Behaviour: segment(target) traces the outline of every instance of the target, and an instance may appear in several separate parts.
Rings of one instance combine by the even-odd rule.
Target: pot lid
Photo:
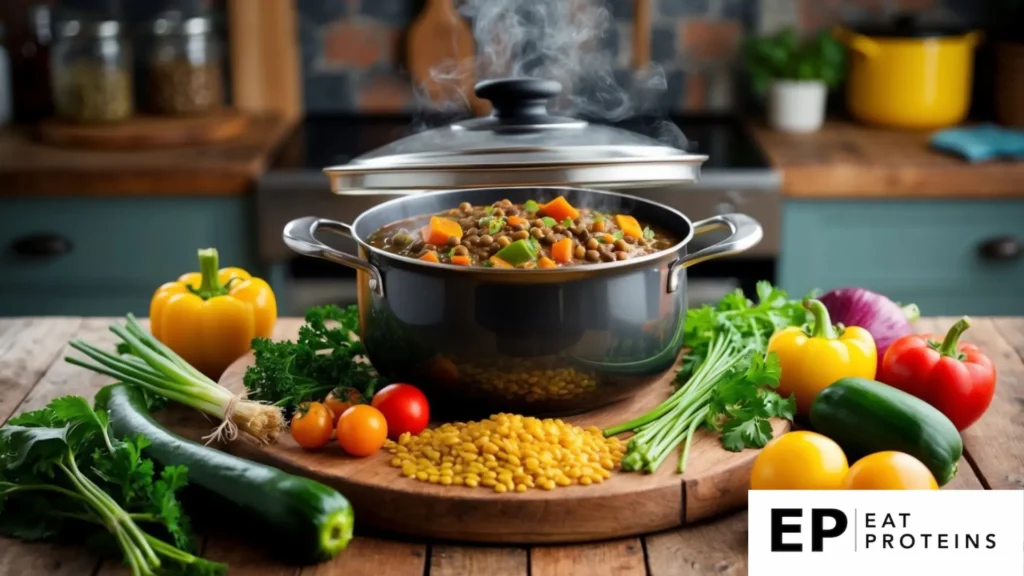
[[[879,22],[866,23],[852,28],[857,32],[865,36],[877,38],[892,38],[919,39],[962,36],[967,34],[972,30],[949,20],[924,19],[912,14],[901,14],[890,20]]]
[[[556,81],[524,78],[482,81],[475,86],[476,96],[491,101],[494,112],[488,117],[475,118],[413,134],[357,158],[348,164],[325,168],[333,192],[341,194],[373,193],[383,190],[423,190],[472,187],[562,185],[566,184],[625,187],[696,181],[706,156],[690,153],[653,138],[620,128],[590,123],[578,118],[549,115],[546,102],[561,93],[562,86]]]

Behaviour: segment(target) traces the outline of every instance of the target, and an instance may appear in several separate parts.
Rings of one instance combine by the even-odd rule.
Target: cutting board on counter
[[[348,457],[333,440],[323,451],[304,451],[285,433],[274,446],[259,447],[239,439],[223,448],[232,453],[325,483],[339,490],[353,504],[358,527],[371,527],[389,532],[430,539],[511,544],[585,542],[647,533],[675,527],[744,507],[755,450],[734,453],[723,450],[717,435],[702,430],[695,435],[685,474],[677,474],[678,450],[653,474],[614,471],[612,477],[599,485],[562,487],[552,490],[532,489],[524,493],[497,493],[490,489],[430,484],[402,476],[400,470],[389,465],[392,455],[383,450],[367,458]],[[671,393],[672,372],[627,400],[564,420],[573,424],[603,428],[632,419],[651,409]],[[165,423],[189,438],[197,439],[209,432],[214,423],[192,413],[181,412]],[[251,353],[235,362],[220,379],[221,384],[236,392],[243,391],[242,376],[252,360]],[[790,429],[788,421],[774,421],[773,429],[776,436]]]
[[[249,124],[249,117],[235,111],[228,110],[204,115],[178,117],[164,116],[138,116],[118,123],[77,124],[49,118],[39,124],[39,137],[43,142],[58,146],[114,150],[128,150],[209,144],[231,139],[243,133]]]

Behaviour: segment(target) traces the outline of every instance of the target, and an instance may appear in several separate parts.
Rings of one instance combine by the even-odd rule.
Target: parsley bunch
[[[762,280],[757,285],[758,303],[750,302],[739,289],[729,294],[714,306],[705,306],[687,311],[684,340],[690,349],[676,378],[679,387],[669,398],[647,413],[631,421],[605,430],[606,437],[633,430],[622,463],[623,470],[655,472],[675,446],[683,445],[678,471],[684,472],[693,435],[701,425],[721,433],[722,446],[729,451],[763,447],[773,437],[769,419],[777,417],[792,420],[795,413],[794,398],[782,398],[776,390],[782,372],[775,354],[766,355],[768,340],[775,331],[788,326],[806,324],[809,318],[801,300],[790,300],[783,291]]]
[[[260,337],[251,341],[256,360],[247,370],[243,378],[250,400],[267,402],[292,410],[305,401],[322,401],[331,391],[338,390],[339,397],[346,398],[348,389],[354,389],[366,398],[371,397],[377,384],[378,376],[366,357],[364,345],[357,335],[359,331],[359,316],[355,305],[342,308],[331,304],[308,310],[296,341],[274,341]]]
[[[118,439],[110,435],[108,415],[104,410],[94,410],[83,397],[65,396],[52,401],[46,408],[17,416],[0,430],[0,534],[27,540],[52,539],[63,536],[80,540],[85,536],[96,545],[116,545],[134,576],[165,574],[209,575],[226,573],[227,566],[196,557],[188,520],[177,497],[177,492],[187,484],[187,469],[183,466],[167,466],[158,474],[151,460],[142,455],[149,442],[144,436]]]

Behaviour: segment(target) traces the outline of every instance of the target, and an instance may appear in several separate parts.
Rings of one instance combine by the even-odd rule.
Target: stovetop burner
[[[312,170],[319,171],[328,166],[344,164],[359,156],[417,131],[450,123],[459,118],[441,117],[415,119],[410,116],[311,115],[306,117],[287,139],[271,166],[271,170]],[[688,152],[704,154],[710,158],[702,167],[703,172],[742,169],[769,169],[769,163],[742,122],[733,117],[672,116],[668,120],[682,131],[686,141],[685,148]],[[657,138],[667,132],[663,121],[643,118],[633,118],[622,122],[604,122],[588,119],[592,122],[609,124]],[[670,143],[678,147],[685,146],[677,140]]]

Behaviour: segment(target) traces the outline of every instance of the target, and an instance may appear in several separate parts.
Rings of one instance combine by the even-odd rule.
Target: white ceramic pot
[[[824,120],[827,91],[826,85],[819,81],[774,80],[771,85],[768,96],[768,123],[773,129],[786,132],[799,133],[813,132],[821,128]]]

